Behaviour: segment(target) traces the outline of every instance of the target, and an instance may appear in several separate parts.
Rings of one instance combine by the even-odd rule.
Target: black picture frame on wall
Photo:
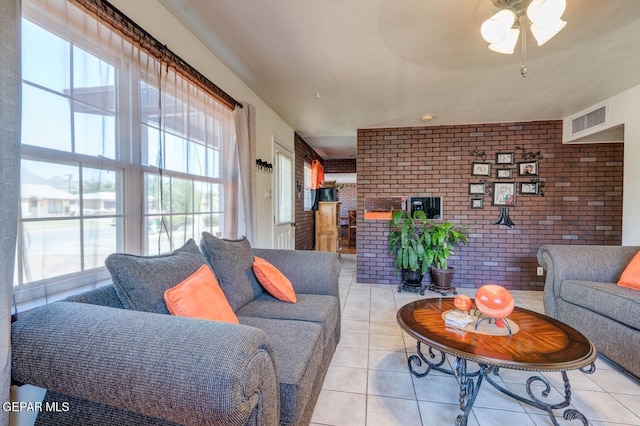
[[[471,195],[484,195],[486,191],[486,184],[482,182],[478,182],[480,183],[470,183],[469,185],[469,189],[468,193]]]
[[[496,178],[499,179],[511,179],[512,177],[512,169],[497,169],[496,174]]]
[[[538,174],[538,161],[529,161],[525,162],[519,162],[518,165],[518,175],[521,176],[537,176]]]
[[[472,164],[472,169],[471,174],[475,176],[490,176],[491,164],[489,163],[485,163],[475,162],[473,163]]]
[[[496,164],[513,164],[514,160],[514,156],[513,152],[498,152],[496,155]]]
[[[483,205],[484,199],[482,198],[471,198],[470,201],[470,208],[473,209],[483,209]]]
[[[515,192],[516,186],[515,182],[493,182],[493,205],[500,206],[515,206],[515,198],[516,194]]]
[[[538,195],[539,193],[539,182],[520,182],[520,194],[523,195]]]

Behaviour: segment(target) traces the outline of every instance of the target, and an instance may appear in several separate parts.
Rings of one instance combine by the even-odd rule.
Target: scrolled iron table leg
[[[487,381],[495,388],[504,394],[514,399],[545,411],[548,415],[554,426],[560,426],[554,415],[554,410],[562,409],[570,406],[571,394],[570,382],[566,371],[560,371],[563,380],[564,392],[563,400],[558,402],[547,402],[551,389],[551,384],[544,376],[536,375],[529,377],[526,382],[526,391],[529,398],[516,394],[497,383],[491,377],[487,376]],[[581,421],[584,426],[589,425],[586,417],[580,412],[573,408],[568,408],[563,413],[563,418],[568,421],[576,420]],[[589,375],[595,371],[595,367],[593,363],[589,367],[579,369]],[[538,391],[540,396],[539,398],[534,391],[532,385],[535,384],[543,384],[542,391]]]
[[[455,374],[449,369],[442,367],[446,360],[446,355],[445,353],[430,347],[428,349],[429,359],[421,352],[421,342],[417,341],[417,355],[411,355],[408,359],[408,366],[411,373],[418,378],[428,375],[432,369],[447,374]],[[414,366],[414,365],[419,368],[425,366],[425,372],[419,372]]]
[[[487,367],[482,364],[478,364],[479,368],[478,370],[471,373],[467,373],[467,361],[463,358],[457,357],[455,365],[455,375],[460,387],[459,402],[459,407],[464,412],[456,417],[456,426],[466,426],[469,414],[470,413],[482,383]],[[474,382],[474,377],[477,380]]]
[[[460,408],[464,413],[457,416],[456,423],[457,426],[466,426],[469,413],[470,413],[481,385],[487,366],[482,364],[478,364],[479,369],[471,372],[467,371],[467,360],[456,356],[455,369],[450,369],[442,366],[446,363],[446,353],[428,346],[428,357],[422,352],[421,345],[421,341],[416,342],[417,355],[411,355],[408,359],[408,366],[411,373],[415,376],[419,378],[427,376],[433,370],[455,376],[460,388],[459,399]],[[425,368],[421,373],[417,368]]]

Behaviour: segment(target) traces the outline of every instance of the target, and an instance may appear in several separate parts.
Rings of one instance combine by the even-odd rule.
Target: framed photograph
[[[538,195],[539,193],[539,183],[537,182],[521,182],[520,185],[520,194],[527,195]]]
[[[477,176],[489,176],[490,174],[490,168],[491,164],[489,163],[472,163],[472,170],[471,174]]]
[[[511,152],[500,152],[496,154],[496,163],[499,164],[513,164],[514,160],[514,154]]]
[[[504,206],[515,206],[515,182],[493,182],[493,205]]]
[[[497,169],[496,177],[499,179],[511,179],[512,177],[512,169]]]
[[[521,176],[537,176],[538,174],[538,162],[536,161],[530,161],[528,162],[522,162],[518,163],[518,174]]]
[[[469,194],[476,195],[484,195],[485,193],[485,183],[470,183],[469,186]]]
[[[470,201],[470,208],[473,209],[483,209],[483,198],[472,198]]]

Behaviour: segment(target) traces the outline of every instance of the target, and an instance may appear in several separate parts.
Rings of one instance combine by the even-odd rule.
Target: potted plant
[[[448,260],[451,255],[455,254],[454,246],[458,244],[467,244],[467,229],[463,229],[450,222],[437,222],[431,221],[424,228],[425,255],[426,265],[431,267],[433,285],[429,287],[430,290],[442,292],[451,291],[455,292],[455,288],[451,287],[451,283],[455,269],[448,265]]]
[[[415,211],[413,214],[408,211],[400,210],[393,213],[392,218],[389,222],[389,226],[391,230],[389,234],[389,250],[391,254],[395,256],[395,274],[402,272],[403,284],[398,290],[405,288],[418,290],[423,293],[424,290],[421,284],[423,275],[428,269],[431,263],[427,261],[427,257],[426,249],[427,245],[425,228],[429,223],[424,211]]]

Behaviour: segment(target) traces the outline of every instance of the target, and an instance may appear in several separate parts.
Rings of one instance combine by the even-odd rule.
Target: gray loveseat
[[[30,384],[47,389],[44,403],[60,409],[40,411],[37,424],[52,425],[278,425],[303,425],[309,422],[329,364],[340,337],[340,306],[338,288],[339,263],[335,255],[320,252],[256,249],[251,252],[271,262],[292,281],[298,300],[296,304],[281,302],[255,286],[254,277],[249,291],[222,284],[219,265],[211,265],[240,322],[235,324],[179,317],[163,313],[143,312],[125,308],[117,285],[109,285],[37,309],[12,325],[12,380],[18,384]],[[219,260],[203,236],[201,247],[208,262]],[[187,255],[193,257],[198,247],[191,239]],[[239,257],[232,249],[227,255]],[[244,267],[247,277],[253,272]],[[249,294],[251,300],[243,302]]]
[[[537,256],[539,262],[547,271],[544,293],[544,303],[545,313],[571,326],[581,332],[593,342],[599,352],[636,376],[640,378],[640,358],[637,354],[637,350],[640,346],[640,291],[622,287],[616,284],[620,276],[640,247],[623,246],[551,245],[545,245],[539,248]]]

